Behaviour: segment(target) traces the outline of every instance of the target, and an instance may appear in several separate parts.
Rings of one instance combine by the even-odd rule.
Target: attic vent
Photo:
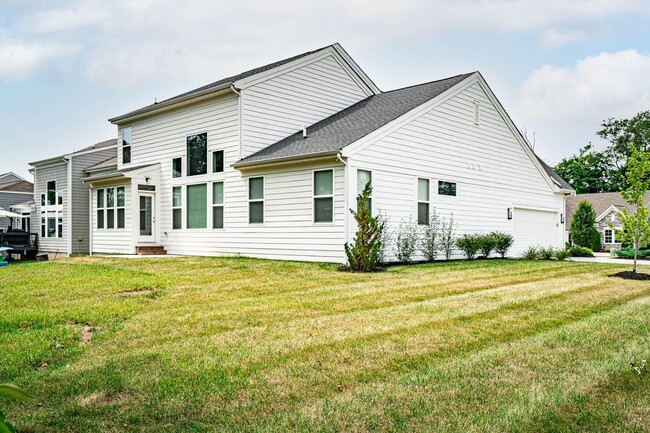
[[[474,123],[475,125],[479,125],[480,117],[480,104],[478,101],[474,101]]]

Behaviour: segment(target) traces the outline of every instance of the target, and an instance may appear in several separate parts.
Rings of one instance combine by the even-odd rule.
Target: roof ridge
[[[400,91],[420,86],[429,85],[435,83],[453,79],[463,76],[469,76],[480,71],[472,71],[474,72],[459,74],[440,79],[430,81],[412,85],[394,89],[389,90],[381,93],[382,94],[388,94],[393,92]],[[370,96],[376,96],[375,94]]]

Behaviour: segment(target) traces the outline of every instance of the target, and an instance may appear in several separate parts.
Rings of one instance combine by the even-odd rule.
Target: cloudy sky
[[[313,2],[306,0],[243,0],[224,2],[209,0],[117,0],[88,1],[0,0],[0,172],[15,171],[27,177],[27,163],[78,149],[115,136],[117,131],[106,119],[239,72],[339,41],[383,91],[471,71],[480,70],[518,126],[535,138],[535,151],[552,165],[590,141],[599,143],[594,134],[605,117],[626,117],[650,108],[650,5],[647,0],[458,0],[454,1],[418,0],[336,0]]]

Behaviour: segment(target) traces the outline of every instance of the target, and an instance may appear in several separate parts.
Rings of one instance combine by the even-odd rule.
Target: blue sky
[[[152,0],[73,1],[0,0],[0,172],[14,171],[27,177],[28,162],[63,154],[115,136],[117,131],[106,119],[238,72],[339,41],[383,91],[476,70],[481,71],[517,125],[535,139],[535,151],[552,165],[590,141],[602,146],[595,134],[604,118],[628,117],[650,106],[650,2],[643,0],[542,1],[490,0],[430,1],[336,0],[316,2],[288,0],[235,2]]]

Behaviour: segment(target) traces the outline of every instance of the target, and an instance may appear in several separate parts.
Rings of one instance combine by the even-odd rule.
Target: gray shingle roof
[[[307,138],[303,137],[302,130],[239,161],[235,166],[298,157],[306,157],[335,152],[367,135],[444,92],[466,79],[474,73],[468,73],[440,80],[386,92],[371,96],[307,128]]]
[[[559,186],[563,189],[573,190],[573,189],[570,184],[569,184],[563,179],[549,166],[540,158],[536,155],[537,158],[540,163],[548,175],[559,184]]]

